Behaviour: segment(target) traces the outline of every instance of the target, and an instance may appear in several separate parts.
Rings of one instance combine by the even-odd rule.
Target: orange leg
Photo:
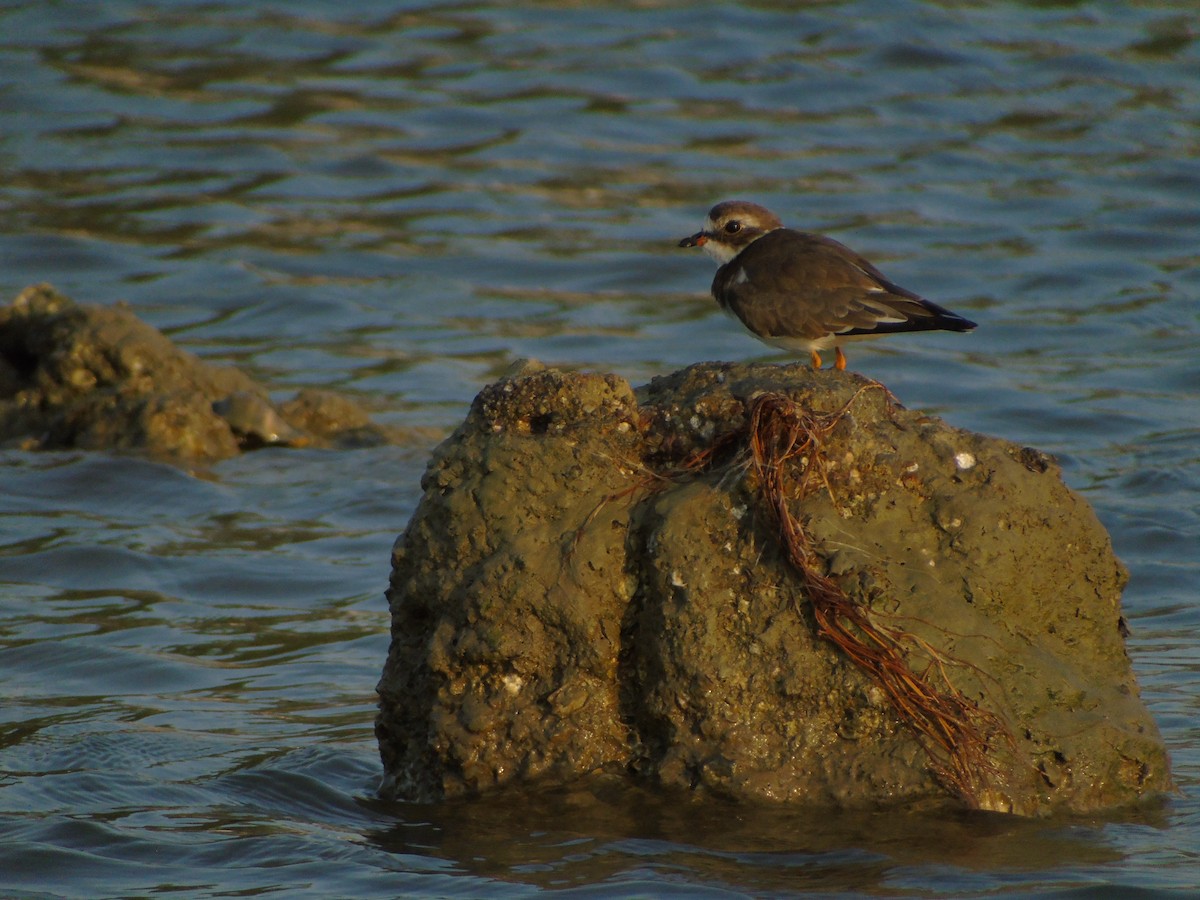
[[[846,358],[840,346],[835,348],[836,352],[835,366],[838,371],[845,370],[846,366]]]
[[[815,369],[820,369],[822,365],[821,355],[815,350],[810,351],[812,366]]]

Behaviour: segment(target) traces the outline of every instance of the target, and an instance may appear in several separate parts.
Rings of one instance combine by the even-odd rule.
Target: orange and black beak
[[[678,244],[679,247],[702,247],[708,241],[710,236],[705,231],[700,231],[692,235],[681,239]]]

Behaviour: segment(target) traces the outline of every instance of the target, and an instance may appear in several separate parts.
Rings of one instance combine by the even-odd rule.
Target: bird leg
[[[835,347],[836,353],[835,368],[840,371],[846,369],[846,358],[840,346]]]
[[[820,355],[816,350],[811,350],[811,361],[813,369],[816,370],[820,369],[822,365],[822,361]]]

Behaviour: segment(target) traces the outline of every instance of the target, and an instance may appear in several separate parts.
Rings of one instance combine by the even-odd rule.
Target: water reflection
[[[874,811],[797,810],[779,806],[724,802],[613,783],[430,805],[380,804],[397,822],[393,827],[372,831],[370,839],[389,853],[446,859],[459,872],[533,885],[545,889],[608,884],[616,895],[629,880],[647,874],[690,885],[734,886],[743,891],[787,894],[809,890],[868,892],[936,887],[940,880],[960,891],[1016,884],[1046,871],[1119,863],[1123,853],[1103,839],[1103,823],[1096,820],[1035,821],[948,809],[889,809]],[[1156,804],[1133,814],[1145,827],[1160,828],[1166,824],[1162,807]]]

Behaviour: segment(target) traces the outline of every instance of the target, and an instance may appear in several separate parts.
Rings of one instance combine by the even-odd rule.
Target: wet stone
[[[895,403],[881,387],[858,376],[797,366],[699,364],[634,390],[616,376],[566,373],[528,362],[481,391],[464,423],[435,452],[422,482],[423,498],[393,550],[390,585],[391,645],[379,687],[377,729],[388,795],[425,800],[614,775],[726,796],[839,806],[943,802],[1030,815],[1113,808],[1172,788],[1166,751],[1139,694],[1124,646],[1119,599],[1127,576],[1091,508],[1065,485],[1050,457],[1002,440],[962,431]],[[815,547],[819,569],[878,624],[905,633],[905,662],[914,673],[944,669],[958,692],[1008,730],[988,733],[973,791],[949,791],[939,750],[914,730],[876,679],[820,633],[806,585],[786,558],[752,466],[746,464],[746,425],[758,397],[789,397],[797,410],[828,414],[843,410],[817,450],[825,469],[819,489],[797,492],[789,507]]]
[[[324,391],[307,390],[277,407],[271,400],[267,388],[235,368],[209,364],[184,351],[124,306],[102,307],[78,304],[44,284],[25,289],[10,305],[0,308],[0,443],[29,449],[83,449],[141,453],[177,462],[214,461],[263,446],[349,447],[405,441],[406,434],[372,423],[366,413],[349,399]]]

